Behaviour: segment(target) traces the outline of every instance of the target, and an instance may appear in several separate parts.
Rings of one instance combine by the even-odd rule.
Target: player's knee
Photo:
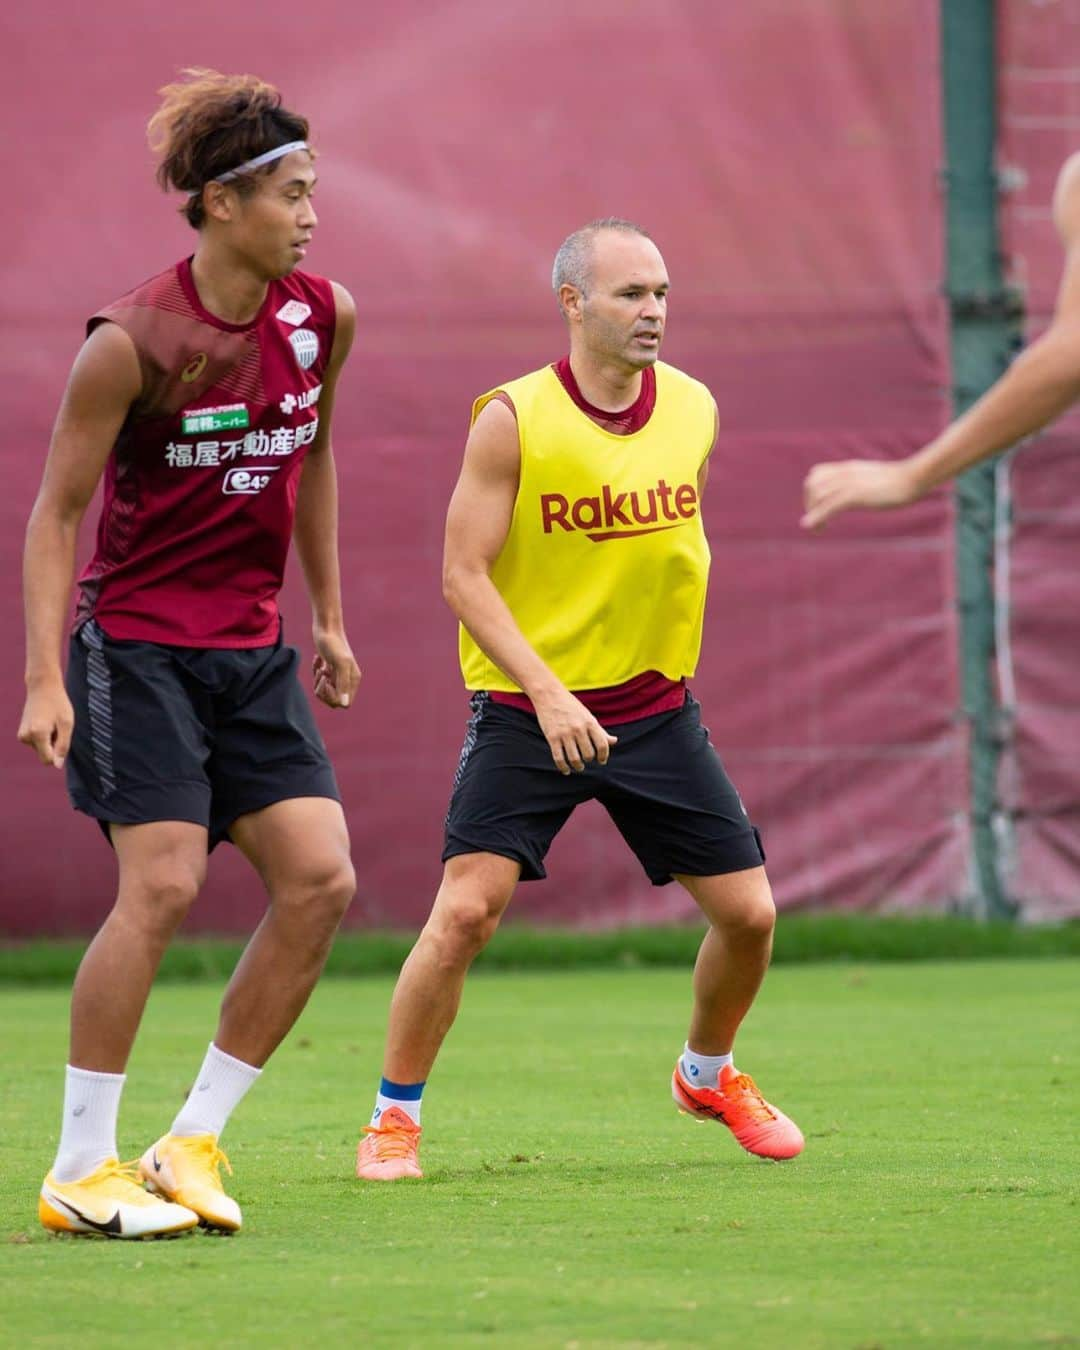
[[[357,883],[355,871],[348,857],[338,860],[325,881],[322,892],[324,910],[327,920],[337,927],[356,895]]]
[[[144,869],[135,877],[126,878],[116,907],[129,922],[136,924],[149,935],[165,939],[170,937],[187,913],[197,896],[205,877],[205,869],[184,861],[164,859]]]
[[[295,918],[311,931],[334,931],[356,894],[356,876],[348,856],[335,856],[312,863],[301,875],[272,889],[272,901],[279,915]]]
[[[736,928],[747,937],[765,939],[770,938],[775,928],[776,916],[775,905],[770,891],[766,888],[744,899],[730,919],[730,926]]]
[[[453,964],[462,958],[470,959],[483,949],[496,930],[503,907],[499,897],[489,896],[482,892],[472,892],[443,897],[437,923],[434,927],[434,935],[441,951]]]

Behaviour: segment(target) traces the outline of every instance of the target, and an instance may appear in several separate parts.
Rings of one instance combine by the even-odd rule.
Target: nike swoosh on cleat
[[[157,1156],[155,1149],[152,1156],[152,1160],[155,1172],[162,1172],[162,1165]]]
[[[119,1211],[116,1211],[112,1217],[104,1223],[99,1222],[82,1213],[74,1206],[52,1192],[49,1197],[52,1202],[59,1204],[78,1219],[95,1230],[108,1235],[120,1235],[123,1230]]]

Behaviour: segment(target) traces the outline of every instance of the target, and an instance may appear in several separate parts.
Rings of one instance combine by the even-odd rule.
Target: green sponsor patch
[[[184,434],[194,434],[238,428],[247,428],[249,424],[249,413],[244,403],[201,409],[182,415],[182,430]]]

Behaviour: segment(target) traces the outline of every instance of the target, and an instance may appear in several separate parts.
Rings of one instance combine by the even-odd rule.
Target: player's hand
[[[907,461],[887,462],[861,460],[816,464],[807,475],[804,485],[804,512],[800,524],[805,529],[815,531],[840,512],[859,508],[886,509],[906,505],[918,498],[918,494]]]
[[[609,734],[577,698],[565,689],[553,695],[533,700],[541,730],[547,739],[556,766],[563,775],[573,772],[583,772],[587,763],[594,761],[602,765],[607,763],[611,750],[618,738]]]
[[[69,749],[74,725],[74,711],[62,683],[51,683],[44,686],[32,687],[28,692],[18,733],[18,740],[34,749],[41,763],[62,768]]]
[[[353,701],[361,678],[361,672],[344,633],[315,630],[314,639],[316,649],[312,666],[315,696],[330,708],[348,708]]]

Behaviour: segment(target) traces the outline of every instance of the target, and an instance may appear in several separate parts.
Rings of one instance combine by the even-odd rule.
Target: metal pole
[[[1018,296],[1004,286],[998,220],[998,182],[995,169],[996,91],[994,5],[991,0],[941,0],[947,194],[947,289],[951,313],[954,412],[960,414],[1002,374],[1019,342],[1022,307]],[[994,584],[994,553],[997,518],[996,466],[987,462],[962,475],[956,486],[957,571],[964,711],[970,727],[970,806],[973,842],[970,911],[982,917],[1000,917],[1016,913],[1003,881],[1001,842],[1008,830],[998,795],[998,771],[1005,731],[995,680],[996,598]]]

